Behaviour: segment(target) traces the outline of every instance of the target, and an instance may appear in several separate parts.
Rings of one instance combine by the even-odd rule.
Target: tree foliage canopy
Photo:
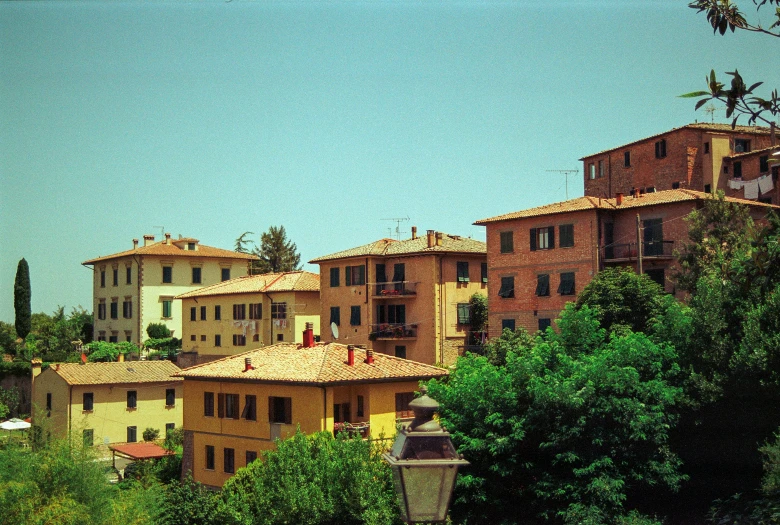
[[[22,339],[26,338],[31,329],[31,290],[29,268],[27,261],[23,257],[18,263],[14,286],[15,327],[17,335]]]
[[[288,239],[283,225],[278,227],[270,226],[267,232],[262,233],[260,237],[260,246],[255,245],[247,236],[253,232],[244,232],[236,241],[236,252],[251,253],[259,257],[258,261],[252,261],[252,273],[257,274],[296,271],[301,269],[300,258],[296,244]]]

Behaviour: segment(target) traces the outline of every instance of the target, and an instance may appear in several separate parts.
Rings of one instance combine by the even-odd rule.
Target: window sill
[[[137,407],[126,407],[126,411],[129,412],[133,412],[137,411]]]
[[[93,410],[84,410],[83,409],[82,414],[89,414],[93,413]]]
[[[176,405],[175,404],[173,405],[165,405],[166,410],[167,409],[171,409],[175,408]]]

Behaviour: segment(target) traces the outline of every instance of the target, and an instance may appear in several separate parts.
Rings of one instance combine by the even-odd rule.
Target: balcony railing
[[[369,340],[417,338],[417,324],[382,323],[371,325],[371,331],[369,335]]]
[[[602,252],[603,260],[607,261],[628,260],[635,260],[637,257],[637,243],[626,243],[622,244],[613,244],[602,248]],[[642,258],[669,258],[673,257],[674,241],[668,240],[658,241],[642,242]]]
[[[376,298],[395,298],[411,296],[415,296],[417,292],[416,293],[417,282],[403,281],[397,281],[393,282],[372,283],[373,296]]]

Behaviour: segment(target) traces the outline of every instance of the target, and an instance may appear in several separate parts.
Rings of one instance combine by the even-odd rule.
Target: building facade
[[[33,375],[32,396],[33,402],[32,423],[44,432],[56,437],[81,436],[86,444],[95,446],[142,441],[143,430],[150,427],[159,430],[162,437],[170,429],[181,427],[183,416],[183,380],[179,377],[171,377],[181,369],[169,361],[138,361],[98,363],[52,363],[42,372],[40,361],[33,361]]]
[[[640,270],[665,288],[668,293],[678,293],[670,277],[676,265],[675,251],[688,241],[688,229],[684,218],[693,210],[702,207],[709,194],[687,190],[668,190],[625,197],[605,199],[588,196],[477,221],[475,224],[485,226],[487,231],[488,271],[491,290],[488,301],[489,337],[498,336],[504,328],[523,328],[532,333],[552,325],[567,302],[576,300],[577,295],[599,271],[611,266],[628,266]],[[748,205],[755,220],[764,217],[769,209],[778,208],[767,204],[731,198],[727,200]]]
[[[282,342],[301,343],[306,323],[312,323],[315,335],[320,335],[320,301],[319,297],[320,275],[302,271],[239,277],[176,296],[184,314],[182,329],[182,352],[179,356],[179,364],[184,367],[247,351],[251,348]]]
[[[273,448],[275,439],[290,436],[298,429],[307,434],[322,431],[352,430],[366,437],[392,439],[396,431],[396,421],[411,417],[408,405],[418,387],[419,381],[446,375],[446,370],[336,343],[315,343],[311,332],[303,344],[280,343],[182,370],[178,375],[184,378],[184,444],[183,473],[191,472],[194,480],[213,487],[219,487],[240,468],[254,461],[260,452]]]
[[[691,124],[591,155],[583,157],[585,196],[612,198],[618,193],[625,195],[675,189],[688,189],[709,193],[722,189],[728,196],[780,205],[780,187],[778,183],[778,167],[771,167],[768,161],[779,148],[774,146],[770,129],[756,126],[737,126],[733,129],[729,124]]]
[[[94,339],[113,342],[128,341],[139,344],[147,338],[146,329],[150,323],[163,323],[170,329],[175,337],[181,337],[182,329],[181,303],[173,301],[175,296],[199,288],[248,274],[248,265],[256,256],[201,245],[197,239],[189,238],[172,239],[167,233],[163,241],[155,242],[152,235],[144,235],[144,245],[139,247],[137,240],[133,239],[133,249],[107,256],[91,259],[81,264],[93,269],[93,293]]]
[[[310,260],[320,266],[322,336],[324,340],[335,340],[349,344],[364,345],[375,351],[428,364],[441,363],[447,365],[454,363],[466,344],[471,325],[468,303],[471,296],[476,293],[487,295],[487,275],[486,246],[484,242],[429,230],[425,237],[418,237],[413,226],[411,238],[404,240],[382,239],[373,243]]]

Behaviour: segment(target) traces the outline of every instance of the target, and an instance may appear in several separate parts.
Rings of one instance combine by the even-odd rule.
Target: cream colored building
[[[429,230],[425,237],[418,237],[413,226],[411,238],[404,240],[382,239],[373,243],[317,258],[311,261],[320,265],[322,339],[367,346],[378,352],[430,364],[452,365],[463,350],[471,325],[468,303],[473,294],[480,293],[487,296],[487,266],[486,243],[472,239]],[[337,326],[338,338],[329,330],[332,323]]]
[[[143,430],[150,427],[160,431],[160,436],[164,437],[167,430],[182,426],[183,379],[171,376],[181,370],[169,361],[140,361],[93,363],[53,363],[42,372],[40,361],[33,361],[33,374],[32,397],[33,402],[32,423],[46,433],[60,437],[81,435],[87,444],[98,445],[142,441]]]
[[[444,369],[334,343],[312,343],[308,344],[280,343],[182,370],[178,375],[184,378],[184,445],[183,472],[191,471],[194,480],[213,487],[219,487],[240,468],[257,458],[260,452],[274,447],[274,439],[289,437],[298,427],[306,434],[348,427],[366,437],[392,439],[396,432],[396,421],[413,417],[408,406],[420,381],[448,374]]]
[[[248,349],[280,342],[301,342],[306,323],[313,323],[314,334],[320,335],[320,303],[319,296],[320,280],[319,275],[303,271],[293,271],[240,277],[182,294],[175,298],[183,313],[182,352],[179,356],[179,364],[183,366],[206,362],[217,358],[244,352]]]
[[[182,315],[180,303],[173,300],[175,296],[199,288],[248,274],[249,262],[257,258],[252,255],[201,245],[197,239],[189,238],[172,239],[167,233],[163,241],[155,242],[153,236],[145,234],[143,246],[139,246],[135,238],[131,250],[91,259],[81,264],[93,268],[93,293],[94,339],[114,342],[127,341],[140,344],[147,338],[146,329],[150,323],[162,323],[168,326],[175,337],[182,337]]]

